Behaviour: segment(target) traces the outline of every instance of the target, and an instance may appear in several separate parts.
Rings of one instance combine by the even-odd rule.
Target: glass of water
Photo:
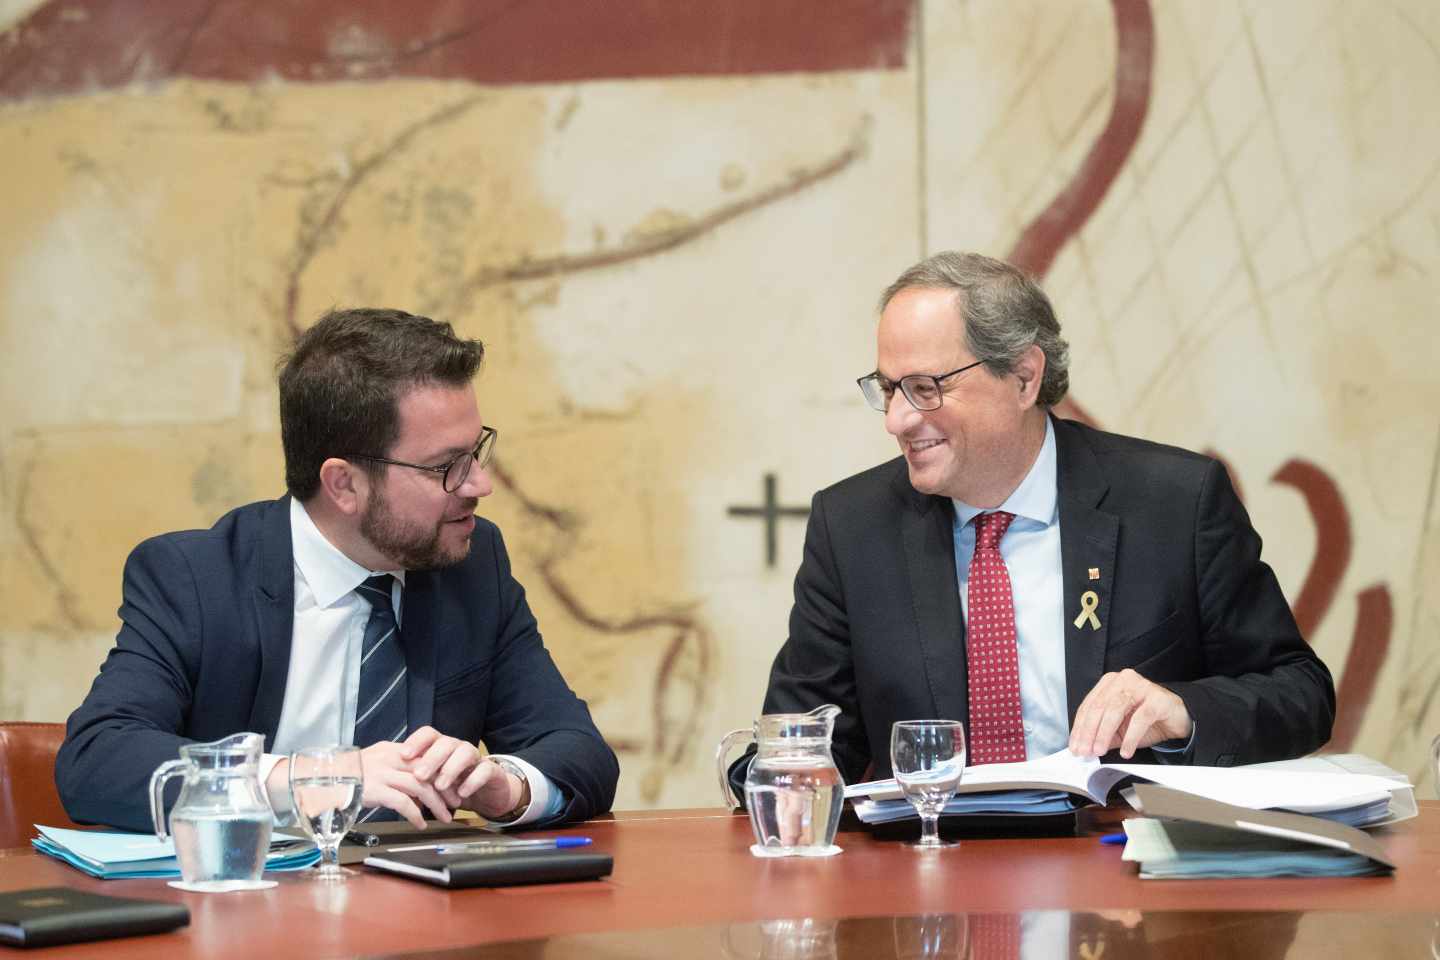
[[[925,850],[959,845],[941,841],[938,832],[939,816],[960,783],[966,760],[965,730],[960,722],[947,720],[897,721],[892,727],[891,746],[892,770],[901,790],[920,816],[922,827],[921,838],[914,846]]]
[[[336,745],[298,750],[290,756],[289,777],[292,802],[300,823],[321,849],[322,859],[313,878],[326,881],[343,880],[348,872],[339,867],[338,852],[340,843],[358,815],[363,795],[363,779],[360,747]]]

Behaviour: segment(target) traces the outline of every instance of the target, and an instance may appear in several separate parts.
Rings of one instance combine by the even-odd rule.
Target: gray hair
[[[897,294],[912,287],[955,290],[957,309],[963,319],[964,345],[977,360],[984,360],[992,375],[1011,373],[1017,360],[1032,344],[1040,346],[1046,361],[1037,403],[1050,408],[1061,401],[1068,390],[1068,344],[1060,335],[1060,326],[1048,297],[1033,280],[1011,264],[974,253],[948,251],[937,253],[907,269],[885,291],[878,302],[881,313]]]

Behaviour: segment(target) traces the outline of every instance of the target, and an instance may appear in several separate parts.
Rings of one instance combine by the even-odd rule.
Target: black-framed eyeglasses
[[[486,426],[473,450],[461,453],[446,463],[438,465],[424,465],[370,455],[355,454],[347,456],[347,459],[359,459],[420,470],[440,475],[444,492],[453,493],[462,486],[474,466],[484,469],[492,459],[498,432],[493,428]]]
[[[875,372],[856,380],[869,406],[880,412],[886,412],[897,386],[915,409],[923,412],[937,409],[942,405],[943,393],[941,382],[982,364],[986,360],[979,360],[941,375],[913,374],[902,377],[895,383]]]

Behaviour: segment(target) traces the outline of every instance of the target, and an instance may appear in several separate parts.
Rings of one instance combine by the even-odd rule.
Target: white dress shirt
[[[290,519],[294,565],[294,619],[285,692],[275,739],[261,761],[262,783],[280,759],[301,747],[353,742],[360,680],[360,654],[371,607],[355,590],[364,581],[380,572],[394,575],[392,598],[397,624],[402,624],[404,571],[371,571],[351,560],[325,538],[299,501],[291,498]],[[563,794],[535,767],[519,757],[502,755],[525,772],[532,798],[523,815],[504,826],[516,826],[558,814],[563,807]]]
[[[1048,415],[1045,436],[1039,455],[1019,487],[996,509],[1016,515],[1000,544],[1014,598],[1023,727],[1028,758],[1033,760],[1066,748],[1070,736],[1065,663],[1060,525],[1058,512],[1056,443]],[[959,591],[964,619],[969,620],[968,574],[975,543],[975,529],[970,520],[985,511],[954,499],[954,546]]]

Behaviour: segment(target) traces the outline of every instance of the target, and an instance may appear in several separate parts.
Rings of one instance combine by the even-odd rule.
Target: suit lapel
[[[249,720],[249,730],[265,735],[267,748],[273,745],[281,713],[288,676],[294,617],[294,565],[290,524],[290,496],[265,505],[258,551],[259,566],[254,601],[261,657],[259,681]]]
[[[1064,634],[1066,657],[1066,680],[1069,718],[1072,724],[1079,705],[1101,676],[1109,638],[1110,615],[1119,529],[1119,518],[1098,508],[1109,486],[1088,443],[1074,424],[1052,418],[1057,446],[1057,478],[1062,560]],[[1087,618],[1075,623],[1084,608],[1082,597],[1092,590],[1098,598],[1093,617],[1100,623],[1097,630]],[[1090,580],[1090,570],[1098,571],[1098,579]]]
[[[402,604],[402,620],[400,634],[406,665],[407,721],[409,732],[431,724],[433,717],[435,674],[434,577],[432,573],[412,571],[407,573]]]
[[[907,473],[902,469],[893,488],[903,505],[900,515],[900,529],[919,642],[936,717],[968,721],[968,687],[964,634],[954,556],[953,506],[944,498],[919,494],[909,485]]]

